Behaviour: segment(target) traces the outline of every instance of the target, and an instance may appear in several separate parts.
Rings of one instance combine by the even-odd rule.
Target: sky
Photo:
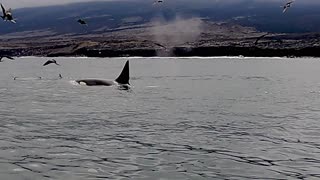
[[[88,2],[99,1],[97,0],[1,0],[0,2],[2,2],[5,6],[6,7],[15,9],[18,8],[26,7],[45,6],[61,4],[73,3],[78,2]],[[286,0],[192,0],[194,1],[198,1],[217,2],[230,3],[234,2],[247,1],[270,2],[272,1],[281,3],[282,2],[286,2]],[[296,3],[305,3],[307,4],[320,3],[320,0],[296,0]],[[101,1],[121,1],[119,0],[98,0]],[[154,0],[150,0],[148,1],[152,1]],[[171,1],[173,0],[169,0]]]
[[[1,0],[2,4],[4,4],[4,6],[14,8],[30,7],[41,6],[45,6],[61,4],[73,3],[80,2],[93,2],[98,0]],[[109,0],[105,0],[103,1],[107,1]],[[100,0],[102,1],[104,0]]]

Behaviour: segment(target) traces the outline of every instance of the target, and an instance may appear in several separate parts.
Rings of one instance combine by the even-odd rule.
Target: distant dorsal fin
[[[130,78],[129,73],[129,60],[128,60],[125,65],[121,73],[117,79],[115,81],[120,84],[130,84],[129,81]]]

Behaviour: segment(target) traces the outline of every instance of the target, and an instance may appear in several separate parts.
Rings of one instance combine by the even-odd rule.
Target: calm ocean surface
[[[82,78],[94,78],[115,79],[121,71],[126,59],[62,58],[55,58],[62,66],[50,65],[42,68],[42,64],[49,58],[38,58],[30,57],[0,62],[0,180],[47,180],[51,179],[70,180],[103,179],[166,180],[248,179],[320,179],[320,59],[220,58],[211,58],[199,59],[134,58],[130,60],[131,84],[135,87],[130,91],[121,91],[112,87],[90,87],[74,85],[71,80]],[[62,73],[63,79],[57,77]]]

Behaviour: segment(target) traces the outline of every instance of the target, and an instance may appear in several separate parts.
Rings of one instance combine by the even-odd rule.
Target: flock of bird
[[[11,10],[11,8],[7,9],[6,10],[4,6],[2,5],[4,4],[1,4],[2,14],[1,18],[5,21],[9,21],[13,23],[16,23],[16,21],[13,17]],[[280,6],[283,8],[283,13],[285,13],[291,6],[295,0],[291,0],[287,2],[286,2],[284,6]],[[82,25],[86,25],[86,26],[88,25],[86,21],[83,19],[78,19],[77,22]],[[164,0],[155,0],[153,4],[160,4],[164,2]]]
[[[7,9],[6,10],[2,3],[0,3],[1,4],[2,14],[1,18],[5,21],[9,21],[13,23],[16,23],[16,20],[14,19],[11,10],[12,12],[11,8]],[[78,19],[77,21],[80,25],[84,25],[88,26],[87,22],[83,19],[79,18],[81,19]],[[163,0],[157,0],[153,3],[156,4],[163,3]]]
[[[46,66],[50,64],[55,64],[59,66],[60,66],[60,63],[59,65],[55,59],[52,59],[47,61],[42,65],[45,66]],[[10,56],[0,56],[0,62],[2,62],[2,59],[5,58],[12,60],[14,60],[14,58]],[[61,74],[58,75],[59,79],[62,79],[63,78]],[[19,78],[17,77],[13,77],[14,80],[16,80]],[[43,79],[41,78],[43,77],[38,77],[39,80]]]
[[[6,10],[2,3],[1,5],[2,13],[1,17],[4,21],[8,21],[14,23],[16,23],[16,21],[13,17],[11,10],[11,8],[7,9]],[[52,59],[47,61],[42,65],[45,66],[46,66],[50,64],[54,64],[59,65],[56,61],[55,59]],[[5,58],[11,60],[16,60],[12,57],[7,55],[1,55],[0,58],[0,62],[3,62],[4,57]],[[77,22],[82,25],[87,25],[87,24],[83,19],[79,19]],[[62,78],[62,76],[63,75],[59,74],[59,78]],[[13,78],[16,79],[16,78],[17,77]]]
[[[2,13],[1,17],[4,21],[8,21],[14,23],[16,23],[16,20],[14,19],[11,10],[12,12],[11,8],[7,9],[6,10],[2,3],[0,3],[2,11]],[[77,22],[82,25],[87,25],[86,21],[82,19],[78,19],[78,21]]]
[[[50,64],[55,64],[59,66],[60,66],[60,63],[59,65],[55,59],[52,59],[47,61],[42,65],[45,66],[46,66]],[[7,55],[1,55],[0,58],[0,62],[3,62],[4,57],[5,58],[11,60],[16,60],[12,57]]]

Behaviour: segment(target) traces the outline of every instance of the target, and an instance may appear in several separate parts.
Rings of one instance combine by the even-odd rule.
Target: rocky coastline
[[[320,57],[320,46],[310,46],[295,48],[269,48],[252,46],[252,47],[224,46],[193,47],[174,47],[169,50],[150,48],[145,48],[117,49],[104,49],[96,47],[82,47],[78,49],[74,50],[70,50],[70,46],[61,46],[38,48],[22,48],[4,49],[0,50],[0,54],[8,55],[13,56],[30,56],[53,57],[191,57],[195,56],[202,57],[233,56],[256,57]]]
[[[173,32],[178,28],[175,26],[165,25],[159,28],[161,31],[154,30],[154,26],[148,25],[130,28],[124,28],[117,30],[99,33],[75,34],[70,34],[64,35],[41,31],[41,33],[33,32],[31,33],[44,35],[40,37],[21,33],[17,36],[4,36],[0,37],[0,54],[15,56],[31,56],[54,57],[66,56],[79,57],[83,56],[90,57],[129,57],[133,56],[150,57],[188,57],[197,56],[201,57],[220,56],[270,57],[320,57],[320,33],[290,34],[282,34],[270,33],[266,36],[258,41],[256,39],[267,32],[258,32],[253,28],[221,23],[205,22],[201,22],[201,28],[197,28],[198,34],[194,35],[195,30],[184,32]],[[169,32],[163,33],[163,29],[169,29],[172,28]]]

